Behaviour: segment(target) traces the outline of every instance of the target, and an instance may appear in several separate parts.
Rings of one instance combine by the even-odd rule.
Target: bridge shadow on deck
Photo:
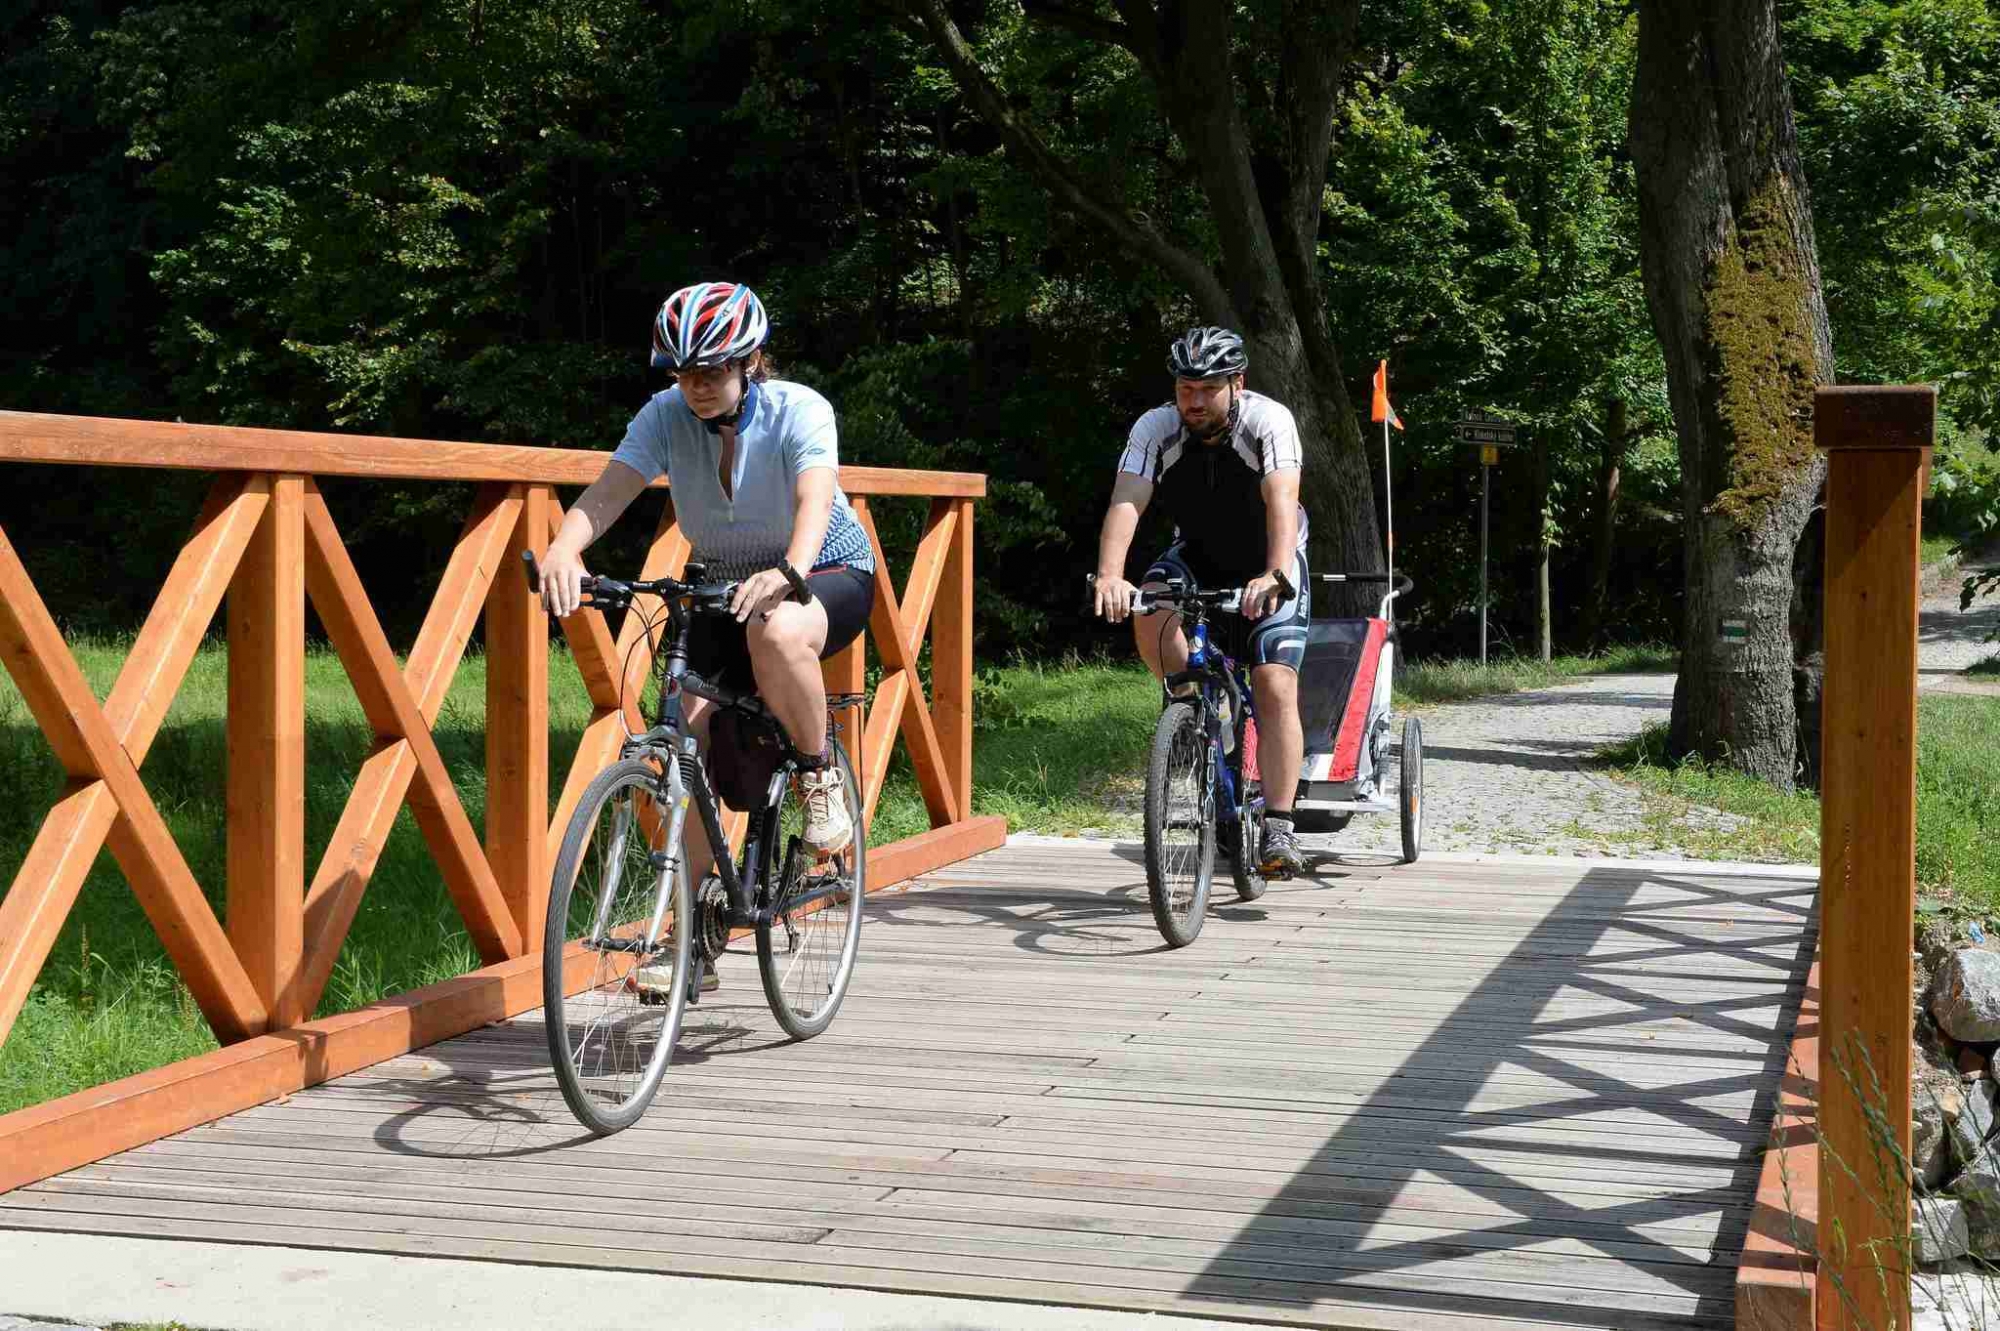
[[[1554,1234],[1580,1240],[1594,1254],[1638,1265],[1695,1296],[1695,1322],[1729,1324],[1733,1306],[1733,1262],[1741,1248],[1787,1047],[1782,1037],[1796,1015],[1812,953],[1813,882],[1775,878],[1724,890],[1692,871],[1621,868],[1585,871],[1563,900],[1472,989],[1183,1292],[1187,1298],[1239,1304],[1245,1279],[1266,1272],[1273,1245],[1296,1244],[1301,1221],[1338,1214],[1345,1229],[1378,1242],[1313,1240],[1333,1258],[1344,1250],[1370,1273],[1406,1272],[1402,1289],[1374,1279],[1353,1294],[1375,1307],[1464,1314],[1468,1299],[1452,1289],[1450,1258],[1473,1247],[1501,1255],[1548,1244]],[[1587,1204],[1564,1187],[1564,1163],[1588,1169],[1677,1166],[1689,1158],[1667,1141],[1610,1130],[1544,1142],[1502,1141],[1493,1131],[1580,1123],[1606,1113],[1693,1130],[1737,1162],[1724,1185],[1660,1189],[1654,1198]],[[1452,1216],[1442,1209],[1431,1232],[1400,1242],[1379,1242],[1411,1213],[1385,1203],[1357,1208],[1343,1177],[1360,1158],[1390,1164],[1403,1186],[1448,1183],[1515,1216],[1451,1232]],[[1563,1288],[1522,1283],[1518,1301],[1478,1300],[1482,1314],[1628,1329],[1690,1325],[1688,1317],[1654,1313],[1610,1288],[1592,1296],[1588,1262],[1571,1261],[1573,1299],[1556,1301]],[[1711,1032],[1732,1048],[1680,1048],[1711,1068],[1685,1077],[1620,1074],[1620,1059],[1643,1058],[1655,1069],[1675,1053],[1635,1027],[1673,1019],[1681,1032]],[[1573,1088],[1531,1103],[1477,1109],[1480,1092],[1511,1071],[1529,1071]],[[1698,1208],[1723,1215],[1707,1255],[1673,1243],[1664,1226]],[[1569,1017],[1545,1015],[1559,995],[1590,995],[1621,1006],[1611,1013]],[[1672,995],[1677,986],[1742,979],[1742,994],[1691,1001]],[[1474,1158],[1518,1152],[1545,1157],[1538,1174],[1499,1170]],[[1688,926],[1714,923],[1733,912],[1748,914],[1742,937],[1723,941]],[[1747,1093],[1756,1097],[1749,1118],[1702,1102]],[[1314,1276],[1330,1298],[1351,1275],[1328,1266]],[[1741,1069],[1717,1076],[1711,1066],[1730,1060]],[[1393,1146],[1385,1149],[1383,1128],[1394,1123]],[[1434,1273],[1436,1288],[1412,1288]]]

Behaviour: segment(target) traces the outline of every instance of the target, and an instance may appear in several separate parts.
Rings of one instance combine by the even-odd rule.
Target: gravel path
[[[1646,837],[1646,800],[1642,793],[1591,769],[1587,761],[1602,747],[1635,736],[1646,724],[1668,720],[1675,677],[1665,674],[1601,676],[1557,687],[1422,709],[1427,850],[1682,859],[1683,853]],[[1340,833],[1306,839],[1316,849],[1387,851],[1400,848],[1400,826],[1395,815],[1361,815]],[[1698,809],[1690,815],[1706,825],[1728,827],[1732,816]],[[1399,771],[1399,741],[1389,767]]]
[[[1671,714],[1673,675],[1605,675],[1563,686],[1423,709],[1427,824],[1424,840],[1426,850],[1681,859],[1685,854],[1660,840],[1658,823],[1648,826],[1649,802],[1641,792],[1591,769],[1588,761],[1600,748],[1629,738]],[[1998,649],[1986,640],[2000,625],[2000,592],[1990,594],[1961,613],[1955,576],[1922,603],[1919,631],[1920,685],[1955,691],[2000,691],[2000,685],[1961,680],[1957,673]],[[1362,815],[1340,833],[1306,838],[1313,849],[1399,851],[1401,830],[1395,815]],[[1727,830],[1739,821],[1732,815],[1696,808],[1684,816],[1698,827]],[[1401,761],[1398,741],[1390,770]]]
[[[1922,602],[1919,618],[1920,687],[1954,690],[1970,681],[1955,680],[1953,676],[2000,650],[2000,644],[1989,640],[2000,632],[2000,589],[1991,589],[1967,610],[1959,610],[1959,588],[1962,578],[1956,574],[1934,581],[1938,584]]]

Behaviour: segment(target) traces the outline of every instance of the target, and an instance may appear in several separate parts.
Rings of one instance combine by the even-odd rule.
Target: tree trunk
[[[1269,68],[1234,69],[1231,7],[1216,0],[1188,0],[1156,9],[1144,0],[1114,0],[1120,21],[1047,0],[1023,3],[1030,17],[1126,48],[1146,72],[1205,194],[1222,255],[1215,266],[1162,236],[1144,216],[1127,213],[1055,155],[982,68],[941,0],[896,0],[930,35],[972,109],[999,132],[1011,158],[1040,178],[1057,201],[1100,228],[1130,253],[1180,283],[1204,319],[1236,328],[1249,346],[1251,386],[1283,402],[1296,416],[1305,457],[1300,496],[1310,518],[1310,560],[1321,571],[1378,571],[1384,552],[1365,447],[1317,287],[1316,247],[1338,78],[1351,46],[1359,0],[1289,6],[1283,42]],[[1262,142],[1252,142],[1238,94],[1237,77],[1276,79],[1267,97],[1276,125]],[[1320,594],[1333,613],[1366,613],[1376,597],[1344,587]]]
[[[1813,389],[1831,378],[1831,349],[1807,196],[1778,36],[1775,0],[1642,0],[1630,130],[1641,198],[1641,259],[1648,301],[1667,367],[1682,470],[1686,607],[1670,734],[1672,750],[1719,761],[1788,788],[1793,782],[1797,746],[1791,620],[1795,549],[1824,471],[1811,437]]]
[[[1623,459],[1630,447],[1627,404],[1620,397],[1607,400],[1604,434],[1597,479],[1590,582],[1586,612],[1588,647],[1599,651],[1608,644],[1609,610],[1608,600],[1610,573],[1613,560]]]
[[[1262,189],[1229,62],[1215,57],[1231,49],[1231,7],[1211,2],[1169,6],[1161,18],[1153,54],[1163,106],[1202,183],[1222,250],[1220,268],[1230,308],[1216,317],[1243,332],[1252,357],[1251,384],[1288,405],[1297,420],[1305,456],[1300,498],[1311,519],[1309,557],[1320,571],[1373,572],[1383,568],[1385,547],[1377,516],[1368,454],[1325,317],[1314,260],[1338,68],[1352,39],[1354,5],[1335,6],[1332,14],[1297,15],[1323,44],[1315,59],[1287,58],[1284,88],[1308,107],[1286,123],[1284,141],[1268,148]],[[1353,588],[1324,588],[1319,599],[1335,614],[1368,614],[1377,596]]]

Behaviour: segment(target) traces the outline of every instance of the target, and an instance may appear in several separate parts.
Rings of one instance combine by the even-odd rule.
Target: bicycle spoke
[[[658,767],[645,761],[624,760],[599,776],[578,806],[558,860],[545,939],[545,1018],[551,1055],[567,1101],[580,1120],[597,1132],[613,1131],[636,1119],[655,1090],[678,1032],[681,1013],[680,984],[689,963],[682,931],[686,897],[684,874],[668,885],[652,858],[655,841],[663,835],[656,807]],[[591,957],[587,981],[568,993],[563,959],[575,942]],[[667,890],[670,919],[656,939],[649,934]]]

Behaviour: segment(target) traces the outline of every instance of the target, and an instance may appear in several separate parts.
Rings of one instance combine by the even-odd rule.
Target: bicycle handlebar
[[[685,580],[671,578],[625,581],[598,575],[583,575],[580,589],[590,597],[582,605],[604,608],[624,608],[637,597],[648,595],[665,600],[692,600],[696,610],[711,613],[726,613],[740,583],[736,581],[705,582],[706,566],[691,563],[683,570],[691,576]],[[541,593],[541,571],[534,551],[522,551],[524,570],[531,592],[537,595]],[[793,589],[789,599],[803,601],[810,598],[810,590],[796,571],[786,568],[787,579]]]
[[[1243,588],[1235,587],[1224,590],[1206,590],[1184,585],[1176,578],[1165,588],[1152,591],[1141,590],[1134,599],[1132,610],[1133,614],[1147,614],[1163,607],[1178,607],[1196,605],[1229,613],[1240,612]],[[1296,594],[1296,590],[1282,569],[1274,573],[1283,599],[1289,599]],[[1095,573],[1086,575],[1086,610],[1095,610],[1094,594],[1097,580]]]

